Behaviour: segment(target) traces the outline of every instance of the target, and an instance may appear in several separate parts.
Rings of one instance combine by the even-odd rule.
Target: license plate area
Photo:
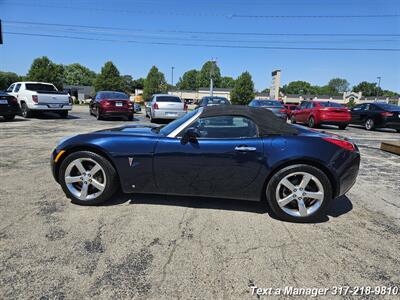
[[[59,104],[49,104],[49,106],[48,104],[49,108],[59,108],[62,106]]]
[[[168,116],[177,116],[177,113],[171,112],[166,112],[165,115]]]
[[[8,101],[6,100],[0,99],[0,104],[8,104]]]
[[[123,105],[123,103],[121,102],[116,102],[115,105],[117,107],[122,107]]]

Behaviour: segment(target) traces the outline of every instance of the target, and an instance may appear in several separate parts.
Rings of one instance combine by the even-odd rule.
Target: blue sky
[[[112,1],[88,0],[0,0],[0,17],[3,21],[4,45],[0,45],[0,70],[25,74],[34,58],[45,55],[57,63],[67,64],[78,62],[98,72],[106,61],[111,60],[116,64],[122,74],[129,74],[136,78],[145,76],[152,65],[156,65],[165,74],[167,81],[171,82],[171,66],[175,67],[174,75],[175,81],[186,71],[194,68],[199,69],[205,61],[215,57],[223,75],[236,77],[246,70],[252,74],[256,88],[260,90],[270,86],[272,69],[282,69],[282,84],[297,80],[304,80],[321,86],[334,77],[346,78],[353,85],[361,81],[376,82],[377,75],[382,77],[382,88],[400,92],[400,51],[339,51],[244,48],[239,47],[349,48],[371,48],[400,49],[400,18],[395,16],[342,18],[337,16],[393,15],[400,14],[400,2],[396,0],[248,0],[147,0],[116,0]],[[20,35],[21,33],[59,36],[53,37]],[[334,36],[324,34],[364,34],[353,36]],[[285,35],[261,35],[261,34],[301,34],[297,36]],[[45,23],[46,25],[17,23],[19,22]],[[289,16],[328,16],[337,17],[293,17]],[[306,36],[302,34],[321,34],[321,36]],[[75,39],[58,38],[66,35]],[[152,44],[161,42],[175,45]],[[399,36],[385,36],[381,34],[393,34]],[[91,26],[78,27],[69,25]],[[215,45],[224,47],[209,47]]]

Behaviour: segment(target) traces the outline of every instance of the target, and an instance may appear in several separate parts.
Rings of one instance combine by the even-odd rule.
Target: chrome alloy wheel
[[[94,160],[90,158],[79,158],[74,160],[70,163],[66,169],[65,174],[65,182],[68,189],[75,197],[81,200],[90,200],[96,198],[102,194],[106,186],[106,178],[104,169]]]
[[[373,127],[374,123],[372,119],[368,119],[365,124],[365,127],[367,130],[371,130]]]
[[[283,211],[289,215],[296,217],[306,217],[314,213],[320,208],[324,198],[324,190],[321,181],[311,174],[306,172],[294,172],[284,177],[277,186],[276,191],[276,199],[279,206]]]

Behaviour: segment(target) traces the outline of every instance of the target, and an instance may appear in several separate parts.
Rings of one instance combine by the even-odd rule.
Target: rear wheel
[[[344,125],[340,125],[338,126],[340,130],[345,130],[347,126],[347,124],[342,124]]]
[[[6,121],[10,121],[14,120],[15,116],[16,115],[5,115],[4,118]]]
[[[133,115],[129,115],[128,117],[128,121],[133,121]]]
[[[373,119],[367,119],[365,123],[365,129],[371,131],[369,130],[374,130],[375,126]]]
[[[308,122],[308,126],[311,128],[314,128],[315,126],[315,122],[314,117],[310,117]]]
[[[80,151],[71,154],[65,158],[61,165],[59,175],[59,181],[67,197],[70,198],[73,203],[84,205],[92,205],[102,203],[110,199],[115,193],[118,187],[117,173],[111,163],[103,157],[95,153],[87,151]]]
[[[332,198],[332,189],[331,184],[326,174],[319,169],[309,165],[299,164],[286,167],[280,170],[274,174],[268,183],[266,190],[267,201],[273,213],[280,219],[288,221],[301,222],[308,222],[317,220],[324,216],[327,205]]]
[[[22,116],[25,118],[29,118],[33,116],[31,115],[33,115],[31,110],[30,110],[25,102],[24,101],[21,105],[21,110]]]

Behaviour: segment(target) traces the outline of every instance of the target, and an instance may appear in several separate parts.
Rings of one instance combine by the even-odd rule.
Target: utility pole
[[[379,95],[379,91],[381,82],[381,77],[379,76],[377,77],[378,81],[377,86],[376,97],[380,96]]]
[[[174,68],[176,67],[172,66],[171,69],[172,73],[171,71],[172,75],[171,73],[171,84],[173,87],[174,83]]]
[[[214,81],[213,83],[214,70],[216,62],[216,59],[212,58],[211,60],[212,66],[211,64],[210,75],[210,96],[213,97],[213,87]]]

